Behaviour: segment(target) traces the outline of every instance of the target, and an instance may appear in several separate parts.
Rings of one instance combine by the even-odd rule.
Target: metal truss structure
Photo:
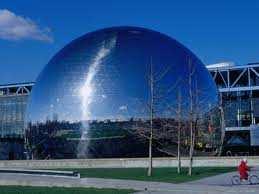
[[[235,66],[229,63],[224,63],[224,65],[208,65],[207,68],[213,76],[214,80],[219,88],[220,93],[221,92],[226,92],[245,91],[250,91],[259,90],[259,63],[252,63],[245,65],[239,66]]]
[[[0,97],[7,96],[13,96],[26,95],[30,95],[32,88],[32,87],[34,84],[33,82],[29,82],[29,83],[10,84],[6,85],[0,85]]]
[[[232,63],[220,63],[218,64],[208,65],[207,68],[211,74],[218,88],[220,94],[221,100],[226,113],[226,120],[227,126],[226,131],[231,127],[237,127],[236,130],[240,130],[240,127],[248,127],[251,125],[259,123],[259,63],[250,63],[245,65],[237,66]]]

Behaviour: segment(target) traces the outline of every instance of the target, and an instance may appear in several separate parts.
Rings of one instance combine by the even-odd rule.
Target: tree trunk
[[[178,164],[177,171],[179,175],[181,172],[181,161],[180,146],[180,136],[181,138],[180,134],[181,136],[180,132],[181,133],[179,129],[178,130],[178,150],[177,151],[178,155],[177,153]]]
[[[189,77],[188,81],[189,87],[189,95],[190,101],[189,99],[190,107],[189,114],[190,130],[190,142],[189,159],[189,168],[188,175],[191,176],[192,174],[193,155],[193,124],[193,88],[192,81],[193,71],[191,61],[189,58]]]
[[[153,115],[154,111],[153,113],[154,106],[153,108],[154,104],[154,82],[153,71],[152,62],[151,60],[150,75],[150,129],[149,146],[149,163],[148,172],[148,176],[152,176],[152,170],[153,166],[152,155],[153,132]]]
[[[152,169],[153,165],[152,156],[152,138],[150,138],[149,143],[149,163],[148,172],[148,176],[152,176]]]
[[[191,120],[190,125],[190,143],[189,158],[189,168],[188,175],[191,176],[192,174],[193,157],[193,124]]]
[[[178,164],[177,171],[179,175],[181,172],[181,154],[180,150],[181,144],[181,95],[178,89],[178,108],[177,112],[178,116],[178,133],[177,142],[178,146],[177,151],[177,156]]]
[[[221,143],[219,152],[219,156],[222,154],[224,141],[225,135],[225,123],[224,112],[222,100],[222,95],[220,95],[220,111],[221,121],[220,119],[221,125],[221,140],[220,144]]]

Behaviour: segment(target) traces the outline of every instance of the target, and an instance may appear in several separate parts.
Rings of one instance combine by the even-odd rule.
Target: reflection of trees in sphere
[[[194,118],[197,125],[197,134],[199,145],[207,144],[211,138],[217,145],[218,139],[209,133],[208,126],[212,124],[213,111],[217,103],[217,96],[216,87],[208,71],[198,58],[181,44],[167,36],[157,32],[141,28],[131,27],[115,27],[101,30],[87,34],[71,42],[53,57],[39,76],[33,89],[27,111],[27,121],[28,125],[26,133],[30,150],[36,158],[43,158],[47,157],[56,158],[97,157],[135,157],[147,155],[147,146],[145,136],[148,131],[150,108],[150,79],[152,74],[155,80],[153,89],[154,95],[154,117],[155,131],[159,134],[156,139],[154,151],[155,155],[165,155],[173,147],[175,140],[176,108],[179,103],[177,96],[181,93],[181,121],[184,138],[182,143],[188,148],[188,128],[187,123],[190,111],[190,99],[193,101]],[[190,88],[192,92],[192,99],[190,95]],[[213,127],[215,133],[217,127]],[[168,150],[164,150],[165,144]]]

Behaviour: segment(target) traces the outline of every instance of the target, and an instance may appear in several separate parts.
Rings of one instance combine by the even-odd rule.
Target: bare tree
[[[179,79],[173,86],[161,89],[159,82],[167,73],[169,69],[159,74],[155,73],[152,62],[152,59],[151,61],[148,79],[150,95],[148,106],[149,112],[149,127],[144,126],[138,127],[138,131],[149,140],[149,157],[148,176],[152,176],[153,161],[152,152],[152,148],[154,148],[154,143],[159,144],[161,148],[155,147],[159,151],[173,156],[177,156],[178,165],[177,166],[177,172],[181,173],[181,148],[183,123],[187,123],[183,125],[187,128],[188,132],[186,137],[189,141],[188,145],[189,164],[188,175],[192,176],[193,158],[196,142],[196,138],[204,138],[206,133],[200,131],[200,130],[204,124],[205,113],[208,114],[208,110],[204,110],[206,106],[210,110],[207,106],[208,99],[207,98],[205,89],[198,88],[198,79],[196,75],[196,66],[192,62],[190,58],[188,58],[188,67],[189,71],[186,81],[188,95],[187,100],[182,101],[182,96],[179,84]],[[157,109],[157,105],[165,101],[167,94],[176,91],[176,106],[168,105],[171,112],[170,115],[174,112],[175,118],[171,117],[168,119],[156,117]],[[173,154],[174,150],[170,150],[170,146],[163,146],[165,143],[164,139],[170,139],[169,141],[177,143],[177,154]],[[182,119],[183,108],[186,112],[189,118]],[[158,128],[158,122],[162,123]]]
[[[192,63],[190,57],[188,60],[188,70],[189,68],[188,80],[189,98],[189,121],[190,139],[189,157],[189,169],[188,173],[191,177],[192,173],[193,158],[194,144],[195,138],[193,128],[193,119],[194,115],[193,108],[194,101],[193,86],[193,79],[194,73],[195,71]]]
[[[223,104],[222,95],[220,92],[220,107],[219,105],[220,110],[220,114],[221,120],[220,118],[221,133],[221,140],[220,144],[219,155],[221,155],[222,154],[224,141],[225,135],[225,120],[224,111]]]
[[[165,136],[173,141],[175,140],[177,144],[177,151],[176,155],[172,152],[169,150],[165,148],[160,149],[158,150],[169,155],[178,157],[177,158],[177,171],[180,175],[181,171],[181,150],[182,128],[183,124],[182,111],[182,107],[183,105],[181,91],[179,84],[178,80],[173,87],[174,89],[177,85],[178,86],[176,90],[176,102],[175,106],[170,104],[168,107],[169,111],[173,114],[171,115],[175,115],[175,122],[171,122],[167,120],[165,121],[164,121],[163,125],[168,129],[162,133],[160,133],[160,138],[162,135]],[[175,138],[174,134],[178,134],[177,135]],[[161,144],[163,143],[162,141]]]
[[[177,97],[178,108],[177,111],[177,120],[178,124],[177,131],[177,162],[178,160],[177,171],[179,175],[181,172],[181,149],[180,151],[181,145],[181,125],[182,127],[181,120],[182,119],[181,116],[182,106],[181,102],[182,104],[182,99],[180,90],[178,88]]]
[[[188,107],[188,111],[189,119],[188,117],[189,127],[189,144],[190,142],[189,149],[189,164],[188,175],[190,176],[192,175],[193,161],[193,157],[196,143],[196,139],[199,137],[202,142],[205,142],[204,135],[205,134],[203,130],[205,129],[206,131],[205,124],[204,126],[207,117],[209,117],[208,120],[209,127],[212,127],[212,118],[211,111],[213,107],[211,107],[211,104],[207,104],[208,100],[209,94],[205,93],[208,91],[204,88],[201,88],[201,86],[198,86],[198,79],[195,73],[196,72],[196,68],[194,64],[192,64],[192,62],[189,58],[188,63],[188,67],[189,71],[188,78],[188,88],[189,92]]]
[[[202,103],[206,103],[206,100],[202,101],[199,96],[202,92],[198,89],[197,78],[195,75],[195,65],[193,65],[191,59],[188,59],[188,67],[189,71],[186,81],[188,96],[183,103],[181,89],[179,85],[179,80],[169,87],[163,87],[159,82],[167,73],[169,69],[161,73],[155,73],[152,62],[151,60],[148,78],[149,96],[148,104],[147,108],[149,112],[148,120],[144,122],[137,122],[135,128],[136,133],[148,140],[149,157],[148,170],[147,175],[152,176],[153,160],[153,152],[154,146],[159,151],[173,156],[177,156],[178,165],[177,166],[177,172],[181,173],[181,155],[184,153],[189,155],[189,169],[188,174],[192,175],[193,158],[196,138],[196,134],[202,122],[201,119],[204,110],[201,110]],[[164,104],[169,103],[164,107],[168,106],[170,117],[160,118],[156,116],[159,111],[158,105]],[[173,102],[177,104],[172,105],[170,101],[166,101],[167,94],[174,92],[177,100]],[[181,145],[183,135],[187,138],[189,143]],[[177,151],[174,149],[176,146],[172,146],[175,142],[177,145]],[[184,110],[184,115],[188,115],[187,118],[182,116]],[[183,79],[181,76],[181,81],[185,81]],[[175,118],[171,116],[175,114]],[[164,146],[165,142],[166,139],[166,146]]]
[[[153,165],[152,154],[153,142],[155,138],[157,143],[163,146],[164,142],[164,138],[171,139],[171,141],[176,140],[177,142],[177,147],[178,169],[178,173],[182,172],[181,171],[181,138],[182,116],[182,98],[181,93],[179,87],[180,80],[178,79],[175,83],[168,87],[164,88],[159,82],[166,76],[170,69],[170,66],[166,66],[166,68],[161,72],[157,74],[154,72],[153,65],[151,59],[150,69],[149,73],[148,80],[150,91],[149,108],[150,116],[149,141],[149,161],[148,176],[152,176],[152,169]],[[171,104],[167,105],[171,116],[176,113],[176,119],[157,119],[161,124],[162,130],[159,128],[154,128],[154,116],[156,112],[157,105],[162,103],[166,98],[169,95],[177,89],[177,94],[176,92],[177,103],[177,107],[173,107]],[[166,149],[162,149],[156,148],[161,152],[171,155],[175,156],[173,153]],[[174,136],[176,129],[177,131],[177,140]],[[155,134],[154,132],[155,129]]]
[[[168,127],[164,122],[163,119],[157,117],[156,114],[158,110],[157,110],[160,104],[161,105],[166,95],[167,95],[172,92],[175,87],[175,85],[169,88],[164,89],[161,85],[160,81],[166,76],[170,69],[170,66],[166,66],[161,72],[157,73],[154,69],[153,62],[152,64],[152,59],[151,57],[149,68],[149,73],[147,77],[148,78],[149,96],[148,108],[149,114],[149,125],[150,126],[141,124],[141,126],[136,126],[137,133],[148,140],[149,144],[148,148],[149,150],[149,156],[148,173],[147,171],[148,176],[152,176],[153,162],[153,157],[152,152],[153,154],[154,139],[159,145],[159,139],[163,138],[164,135],[165,137],[165,133],[161,133],[161,132],[160,128],[161,126],[165,128]],[[159,126],[158,128],[157,123],[161,123],[160,127]],[[156,121],[156,126],[154,126],[154,121]]]
[[[148,176],[150,176],[152,175],[153,161],[152,153],[153,135],[153,126],[154,108],[154,88],[155,80],[153,72],[153,67],[152,60],[151,58],[150,71],[149,79],[150,93],[150,104],[149,102],[150,108],[150,128],[149,145],[149,163],[148,172]]]
[[[195,76],[196,67],[195,66],[192,62],[190,58],[189,58],[188,62],[188,66],[189,70],[188,78],[189,102],[189,120],[188,118],[189,124],[189,129],[190,135],[189,142],[190,140],[189,153],[189,166],[188,175],[190,176],[192,175],[193,159],[194,152],[196,140],[196,136],[197,136],[199,131],[198,130],[201,126],[201,118],[205,115],[200,115],[206,111],[203,108],[206,103],[206,98],[201,100],[200,96],[205,96],[200,94],[202,94],[202,90],[198,87],[198,83],[197,76]]]

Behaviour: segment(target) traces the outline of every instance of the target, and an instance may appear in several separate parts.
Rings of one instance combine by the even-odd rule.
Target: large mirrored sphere
[[[202,62],[189,50],[175,40],[159,32],[137,27],[113,27],[89,33],[71,42],[55,55],[44,68],[37,80],[32,92],[27,110],[26,145],[31,157],[40,159],[51,158],[94,158],[117,157],[143,157],[148,155],[148,138],[151,126],[154,134],[153,152],[155,156],[175,155],[175,144],[179,125],[182,132],[182,146],[184,151],[188,148],[190,119],[192,119],[196,136],[196,142],[202,153],[208,146],[214,151],[218,144],[218,128],[213,126],[217,122],[217,118],[214,114],[218,100],[216,87],[210,75]]]

